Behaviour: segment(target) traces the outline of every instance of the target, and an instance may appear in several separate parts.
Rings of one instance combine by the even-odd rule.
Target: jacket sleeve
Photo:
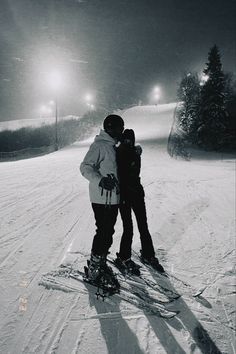
[[[100,150],[98,145],[94,144],[92,144],[89,149],[83,161],[80,166],[80,171],[83,176],[91,182],[97,184],[95,183],[99,184],[100,181],[103,176],[101,175],[99,171],[100,163]]]

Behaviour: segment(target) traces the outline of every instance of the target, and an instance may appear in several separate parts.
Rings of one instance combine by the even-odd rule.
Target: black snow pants
[[[107,255],[108,251],[111,246],[113,241],[112,237],[115,231],[114,228],[116,221],[118,213],[118,205],[108,205],[98,204],[92,203],[92,206],[94,213],[96,225],[96,233],[93,240],[92,247],[92,253],[99,256],[103,255]]]
[[[122,220],[123,226],[123,232],[121,240],[120,247],[119,255],[123,260],[127,259],[131,257],[131,251],[133,235],[132,210],[134,212],[136,219],[141,241],[141,246],[143,257],[147,258],[155,256],[155,253],[151,236],[148,228],[146,210],[145,202],[144,197],[144,192],[141,184],[136,193],[133,193],[127,198],[121,202],[119,209]]]

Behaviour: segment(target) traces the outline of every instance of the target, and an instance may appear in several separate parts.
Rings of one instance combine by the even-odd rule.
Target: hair
[[[133,129],[125,129],[122,135],[122,140],[127,139],[131,140],[133,143],[134,145],[135,143],[135,134]]]
[[[108,115],[104,120],[103,125],[105,131],[108,127],[109,128],[120,126],[124,126],[124,122],[122,118],[122,117],[118,116],[120,115],[110,114],[112,115]]]

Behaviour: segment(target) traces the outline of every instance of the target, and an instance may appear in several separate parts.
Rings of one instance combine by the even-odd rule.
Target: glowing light
[[[156,105],[157,105],[158,101],[160,100],[161,94],[161,90],[159,86],[155,86],[153,89],[152,94],[152,102],[153,100]]]
[[[43,116],[47,116],[52,114],[52,109],[49,107],[45,105],[42,105],[39,110],[40,110],[40,114]]]
[[[160,94],[160,87],[156,86],[154,88],[154,93],[156,94]]]
[[[51,72],[48,76],[48,83],[51,89],[55,91],[60,90],[63,85],[63,82],[62,77],[60,73],[56,71]]]
[[[93,101],[92,100],[93,98],[91,94],[86,94],[85,99],[87,102]]]
[[[160,94],[159,93],[155,93],[154,96],[154,100],[156,101],[160,99]]]

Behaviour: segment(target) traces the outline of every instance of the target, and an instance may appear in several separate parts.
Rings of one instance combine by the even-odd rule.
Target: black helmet
[[[104,130],[115,127],[119,126],[124,127],[124,123],[123,119],[118,115],[112,114],[110,115],[108,115],[104,120],[103,124]]]

